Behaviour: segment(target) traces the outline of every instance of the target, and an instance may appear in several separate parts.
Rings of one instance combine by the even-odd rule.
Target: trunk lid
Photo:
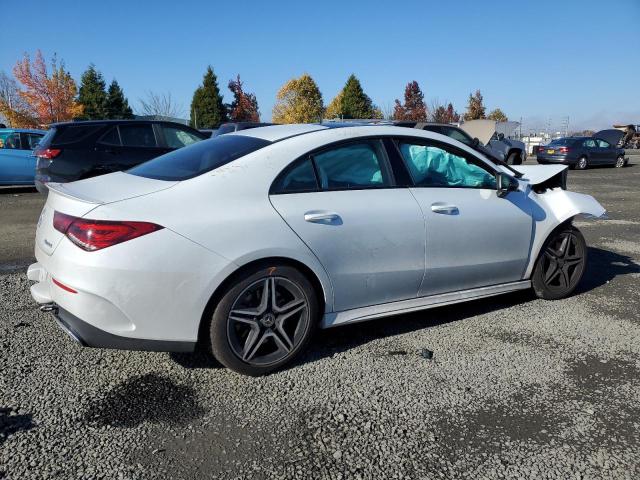
[[[606,129],[598,132],[593,135],[593,137],[604,140],[611,144],[613,147],[617,147],[619,143],[625,135],[625,132],[617,129]]]
[[[53,219],[55,211],[78,217],[83,217],[100,205],[111,203],[145,195],[169,188],[178,183],[152,179],[131,175],[121,172],[115,173],[66,184],[48,183],[48,198],[39,218],[36,231],[36,244],[46,255],[52,255],[64,235],[53,227]]]

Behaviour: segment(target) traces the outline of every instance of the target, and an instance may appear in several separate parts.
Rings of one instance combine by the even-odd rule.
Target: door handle
[[[332,212],[320,211],[309,211],[304,214],[304,220],[308,222],[315,223],[333,223],[341,220],[340,216],[336,213]]]
[[[456,215],[460,212],[457,206],[453,205],[441,204],[435,203],[431,205],[431,210],[435,213],[452,215]]]

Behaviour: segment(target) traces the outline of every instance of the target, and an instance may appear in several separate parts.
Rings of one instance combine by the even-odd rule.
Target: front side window
[[[136,147],[155,147],[157,146],[153,129],[152,124],[143,124],[139,125],[131,124],[119,126],[120,136],[123,146]]]
[[[459,130],[455,128],[442,127],[442,133],[449,137],[459,141],[464,144],[468,145],[472,145],[472,140]]]
[[[190,145],[199,141],[203,139],[190,132],[183,129],[170,126],[162,126],[163,130],[168,147],[173,148],[181,148],[185,146]]]
[[[342,146],[312,155],[315,164],[321,188],[326,190],[341,189],[350,189],[382,187],[391,185],[391,177],[385,161],[383,146],[378,142],[360,142]]]
[[[415,185],[421,187],[456,187],[477,188],[496,189],[496,180],[492,172],[469,160],[464,156],[453,153],[438,146],[417,144],[400,141],[399,148],[402,156],[407,166]]]
[[[187,147],[181,148],[146,162],[127,171],[127,173],[148,178],[176,181],[189,179],[215,169],[262,148],[272,143],[262,139],[240,135],[230,135],[217,137],[196,143]]]

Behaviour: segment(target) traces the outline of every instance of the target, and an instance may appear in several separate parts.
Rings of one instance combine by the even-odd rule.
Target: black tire
[[[616,163],[614,164],[615,168],[622,168],[626,166],[626,162],[623,155],[616,158]]]
[[[575,169],[580,170],[586,170],[589,166],[587,157],[583,156],[578,159],[578,160],[575,165]]]
[[[506,163],[510,165],[519,165],[522,163],[520,154],[517,152],[511,152],[507,158]]]
[[[586,242],[581,232],[570,224],[555,230],[544,243],[535,265],[532,277],[532,286],[536,295],[540,298],[548,300],[554,300],[567,297],[573,292],[579,283],[584,273],[587,259],[587,249]]]
[[[256,376],[267,374],[289,363],[303,351],[312,337],[319,322],[320,310],[316,293],[309,279],[298,270],[290,266],[276,263],[260,266],[242,273],[226,290],[213,311],[209,332],[210,350],[214,357],[222,364],[228,368],[245,375]],[[290,314],[275,311],[293,304],[298,301],[306,302],[306,306],[297,313]],[[266,292],[269,300],[262,304]],[[295,321],[295,328],[291,328]]]

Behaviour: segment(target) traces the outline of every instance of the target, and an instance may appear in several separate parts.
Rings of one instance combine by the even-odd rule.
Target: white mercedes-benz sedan
[[[531,288],[543,299],[559,299],[572,293],[584,273],[587,251],[583,236],[571,223],[576,216],[602,217],[606,211],[591,196],[566,191],[566,166],[497,166],[477,151],[449,137],[426,131],[383,125],[360,126],[309,124],[264,127],[223,135],[170,153],[126,171],[66,184],[52,184],[36,230],[36,262],[28,269],[32,296],[70,336],[85,346],[141,350],[188,351],[202,345],[224,365],[243,374],[260,375],[292,361],[306,346],[315,330]]]

